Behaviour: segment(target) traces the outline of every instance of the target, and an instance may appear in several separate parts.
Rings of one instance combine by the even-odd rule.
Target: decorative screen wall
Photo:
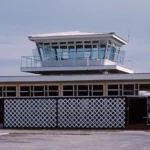
[[[52,128],[56,127],[56,100],[54,99],[5,99],[4,102],[4,126],[7,128]]]
[[[68,98],[70,99],[59,99],[58,104],[58,127],[63,128],[120,128],[124,127],[125,123],[125,99],[123,98],[82,98],[72,99]]]
[[[121,97],[113,98],[108,98],[104,97],[100,98],[81,98],[73,98],[43,99],[5,99],[4,102],[4,127],[7,128],[123,128],[125,125],[125,98]]]

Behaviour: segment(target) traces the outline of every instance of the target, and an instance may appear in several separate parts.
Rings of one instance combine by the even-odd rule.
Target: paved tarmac
[[[21,132],[17,131],[15,132],[11,131],[9,135],[4,135],[0,136],[0,150],[150,150],[150,132],[140,131],[118,131],[112,132],[106,131],[108,132],[102,131],[42,131],[36,132],[35,130],[34,133],[30,131]]]

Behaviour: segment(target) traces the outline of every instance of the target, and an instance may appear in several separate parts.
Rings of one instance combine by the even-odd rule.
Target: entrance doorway
[[[128,124],[141,124],[145,125],[144,124],[146,125],[148,123],[148,119],[147,104],[148,98],[146,97],[131,97],[133,98],[129,98],[128,101]]]
[[[4,104],[3,99],[0,99],[0,129],[2,127],[4,122],[3,123],[4,117]]]

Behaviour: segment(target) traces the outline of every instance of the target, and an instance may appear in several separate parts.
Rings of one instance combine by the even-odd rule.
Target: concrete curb
[[[0,136],[4,135],[8,135],[10,133],[0,133]]]

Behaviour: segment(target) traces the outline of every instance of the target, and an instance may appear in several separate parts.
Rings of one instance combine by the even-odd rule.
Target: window
[[[49,43],[44,43],[44,46],[49,46],[51,44]]]
[[[143,91],[150,92],[150,84],[139,84],[138,96],[140,93],[141,92]],[[137,95],[137,91],[136,89],[136,93]]]
[[[27,97],[31,96],[30,90],[30,86],[20,86],[20,97]]]
[[[138,94],[138,84],[136,85],[137,84],[133,85],[135,84],[108,84],[107,88],[107,92],[108,96],[123,96],[121,95],[125,96],[132,95],[137,95]],[[136,86],[137,88],[135,89],[134,87]]]
[[[91,43],[91,41],[84,41],[85,45],[87,43]]]
[[[98,59],[98,46],[97,45],[93,45],[92,52],[92,59]]]
[[[60,42],[60,44],[66,44],[66,42]]]
[[[88,85],[78,85],[78,96],[89,96],[88,91]]]
[[[76,44],[81,44],[83,42],[81,41],[76,41]]]
[[[69,59],[74,59],[76,55],[76,51],[74,47],[75,46],[69,46]]]
[[[63,88],[63,96],[74,96],[74,89],[73,85],[64,85]]]
[[[135,95],[139,95],[139,85],[137,84],[135,84]]]
[[[63,59],[68,59],[68,51],[67,46],[60,46],[60,48],[62,51],[62,59],[65,60]]]
[[[45,47],[43,51],[44,60],[46,60],[52,58],[53,58],[53,50],[49,49],[51,48]]]
[[[93,44],[98,43],[99,43],[99,41],[92,41],[92,43],[95,43]]]
[[[150,84],[139,84],[139,90],[142,91],[150,91]]]
[[[42,96],[45,96],[44,91],[45,93],[44,88],[44,86],[34,86],[33,89],[33,96],[37,97],[40,96],[38,97]]]
[[[73,41],[69,41],[68,44],[74,44],[74,42]]]
[[[120,89],[118,88],[121,87],[117,84],[109,84],[107,89],[108,93],[108,96],[118,96],[119,94]]]
[[[84,54],[84,58],[90,57],[91,55],[92,46],[90,45],[85,45]]]
[[[95,96],[103,96],[103,85],[92,85],[92,93],[93,91],[92,95]]]
[[[61,49],[60,50],[58,46],[52,46],[53,54],[55,56],[53,56],[56,60],[60,59],[62,54]]]
[[[87,96],[103,96],[103,85],[63,85],[63,96],[84,96],[82,97]]]
[[[50,44],[52,45],[57,45],[58,43],[57,42],[53,42],[53,43]]]
[[[100,59],[104,59],[105,55],[106,45],[101,45],[99,48],[99,50],[98,55]]]
[[[123,87],[124,88],[123,95],[134,95],[134,84],[124,84]]]
[[[107,59],[112,60],[116,59],[115,58],[116,52],[116,48],[112,47],[113,46],[108,46],[107,53]]]
[[[20,86],[20,97],[33,97],[31,96],[35,97],[39,97],[50,96],[50,97],[59,96],[59,90],[58,86],[54,85],[51,86],[47,85],[36,85],[34,86]]]
[[[5,86],[3,87],[4,97],[16,97],[16,86]]]
[[[57,54],[56,52],[57,56],[56,54],[56,60],[58,60],[62,59],[62,49],[60,47],[60,50],[57,46],[56,50]]]
[[[0,97],[3,97],[3,87],[0,87]]]
[[[56,97],[54,96],[59,96],[59,87],[54,85],[52,86],[48,86],[47,90],[48,88],[47,93],[48,91],[48,96],[52,97],[52,96]]]
[[[79,59],[83,59],[84,55],[84,52],[83,45],[76,45],[76,49],[77,53],[76,51],[76,57]]]

